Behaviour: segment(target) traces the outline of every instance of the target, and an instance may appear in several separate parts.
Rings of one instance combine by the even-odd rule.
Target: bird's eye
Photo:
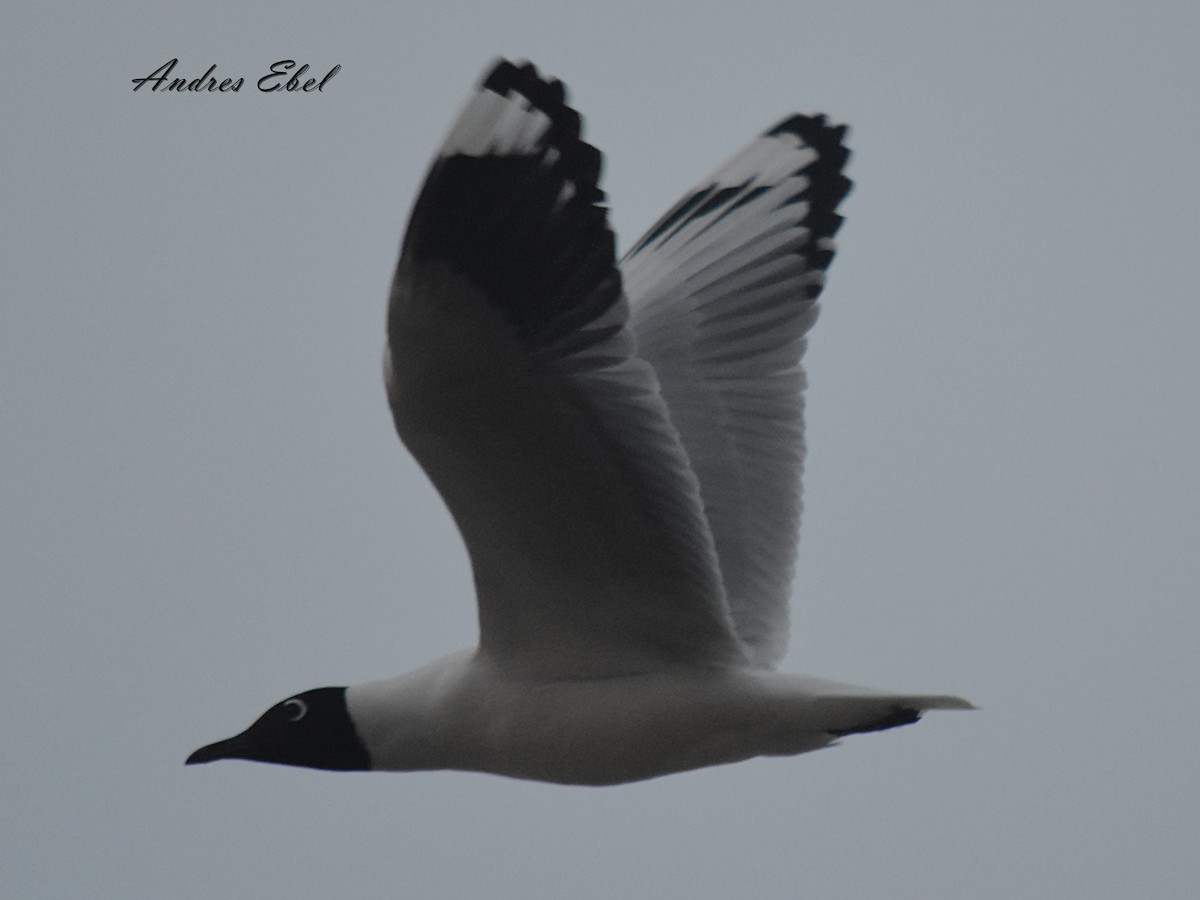
[[[298,698],[292,698],[284,701],[283,706],[286,712],[288,720],[292,722],[298,721],[304,717],[308,710],[306,703],[302,700]]]

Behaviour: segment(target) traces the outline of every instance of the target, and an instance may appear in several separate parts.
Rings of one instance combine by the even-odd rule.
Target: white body
[[[699,670],[686,668],[583,681],[537,681],[508,676],[504,668],[477,651],[461,651],[402,677],[349,687],[347,706],[376,769],[400,771],[448,769],[487,772],[525,779],[571,784],[602,785],[622,783],[764,755],[792,755],[832,745],[836,733],[883,718],[896,708],[971,708],[969,703],[954,697],[894,695],[797,674],[784,674],[744,668]]]

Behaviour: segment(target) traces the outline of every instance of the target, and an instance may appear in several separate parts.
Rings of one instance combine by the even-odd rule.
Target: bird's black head
[[[370,760],[348,713],[344,687],[327,687],[307,691],[289,698],[273,706],[245,731],[233,737],[201,748],[190,755],[186,761],[188,765],[224,759],[241,759],[321,769],[349,771],[370,769]]]

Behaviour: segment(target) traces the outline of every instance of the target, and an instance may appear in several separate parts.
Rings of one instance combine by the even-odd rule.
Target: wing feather
[[[849,155],[842,142],[846,128],[830,126],[823,118],[796,115],[765,133],[693,190],[646,233],[621,262],[640,354],[654,366],[674,424],[699,480],[704,510],[715,542],[724,589],[737,631],[758,666],[771,667],[783,656],[788,638],[788,608],[794,571],[801,504],[804,373],[800,363],[841,219],[835,210],[851,184],[840,172]]]
[[[398,265],[389,308],[386,380],[397,432],[442,494],[466,543],[476,584],[483,651],[549,677],[626,673],[673,662],[721,664],[745,662],[744,650],[733,629],[695,476],[666,409],[654,371],[636,352],[600,188],[601,154],[581,139],[579,114],[566,105],[562,83],[541,78],[532,66],[500,62],[487,76],[447,136],[414,208]]]

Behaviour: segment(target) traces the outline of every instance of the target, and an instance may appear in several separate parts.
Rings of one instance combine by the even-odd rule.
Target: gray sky
[[[1193,2],[573,4],[569,2],[201,5],[20,4],[5,12],[0,240],[0,870],[6,896],[25,898],[655,898],[1194,898],[1200,888],[1200,778],[1195,764],[1200,506],[1199,262],[1200,8]],[[605,182],[623,247],[694,181],[788,111],[824,111],[851,125],[853,194],[809,353],[807,506],[788,667],[888,689],[961,693],[981,706],[795,759],[761,760],[612,789],[567,789],[467,774],[341,775],[246,764],[183,768],[191,749],[234,732],[291,691],[393,675],[475,640],[467,559],[439,499],[393,435],[379,376],[385,294],[410,202],[435,147],[482,69],[498,54],[528,58],[567,82],[590,137],[607,155]],[[182,74],[247,78],[238,94],[153,95],[130,84],[175,56]],[[320,95],[260,94],[253,82],[280,58],[342,69]]]

